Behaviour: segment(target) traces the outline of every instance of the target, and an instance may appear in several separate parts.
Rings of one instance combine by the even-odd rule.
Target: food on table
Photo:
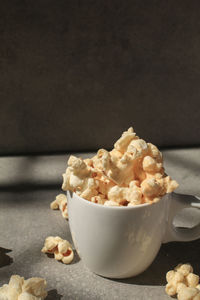
[[[166,293],[170,296],[176,296],[177,294],[177,299],[182,300],[200,300],[200,291],[199,276],[193,273],[193,269],[191,265],[189,264],[180,264],[172,270],[168,271],[166,275],[167,284],[165,288]]]
[[[54,258],[59,261],[61,261],[65,264],[67,264],[71,263],[74,257],[74,253],[72,249],[72,245],[66,240],[64,240],[61,238],[57,236],[56,237],[50,236],[46,238],[44,246],[41,251],[44,253],[54,254]]]
[[[67,203],[67,199],[66,195],[62,194],[58,194],[60,195],[57,195],[55,200],[51,202],[50,207],[50,208],[54,210],[59,209],[60,209],[60,210],[62,214],[63,218],[68,219]]]
[[[165,174],[163,164],[162,154],[155,145],[146,142],[137,136],[131,126],[116,142],[112,151],[108,151],[104,149],[100,149],[94,157],[86,159],[79,158],[74,156],[70,156],[67,169],[63,176],[63,182],[62,189],[65,191],[69,190],[75,193],[81,197],[92,202],[109,206],[134,206],[140,204],[158,202],[166,193],[170,193],[178,187],[178,183]]]
[[[20,277],[19,275],[12,275],[8,284],[4,284],[0,289],[0,299],[3,300],[41,300],[45,299],[47,295],[46,286],[46,280],[42,278],[35,277],[25,280],[24,277]]]

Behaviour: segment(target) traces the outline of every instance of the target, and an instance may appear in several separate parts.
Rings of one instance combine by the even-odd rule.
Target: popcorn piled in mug
[[[146,143],[144,140],[139,138],[131,127],[126,131],[121,136],[114,145],[114,149],[110,152],[103,149],[98,150],[97,154],[90,159],[82,159],[74,156],[70,156],[65,174],[63,174],[63,183],[62,188],[64,191],[69,190],[76,193],[81,197],[92,202],[109,206],[132,206],[145,203],[151,203],[159,201],[162,196],[175,190],[178,186],[177,182],[164,173],[162,155],[156,146],[150,143]]]

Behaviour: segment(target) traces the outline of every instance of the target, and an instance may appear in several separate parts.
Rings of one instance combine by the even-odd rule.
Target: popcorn
[[[130,143],[136,136],[135,132],[134,132],[132,127],[131,127],[126,131],[124,132],[120,138],[121,139],[118,139],[114,145],[114,147],[117,151],[118,150],[123,153],[124,152],[125,152],[127,148]]]
[[[184,287],[181,289],[180,290],[178,294],[177,297],[178,300],[200,300],[200,293],[198,289],[189,287]]]
[[[56,237],[50,236],[46,238],[44,246],[41,251],[44,253],[54,254],[54,257],[55,259],[60,261],[60,260],[65,264],[70,264],[74,257],[73,249],[72,251],[72,246],[67,240],[63,240],[63,239],[57,236]]]
[[[42,298],[34,297],[36,296],[30,294],[26,292],[23,292],[23,293],[19,295],[18,300],[35,300],[40,299]]]
[[[173,296],[177,295],[177,299],[182,300],[192,300],[192,299],[196,300],[200,299],[200,291],[199,276],[193,273],[193,269],[191,265],[189,264],[180,264],[173,269],[175,270],[170,270],[166,275],[167,284],[165,288],[166,293],[171,296]]]
[[[156,174],[154,173],[159,172],[162,167],[162,164],[161,163],[157,163],[155,159],[152,157],[148,155],[144,157],[143,162],[143,170],[148,173],[151,173]]]
[[[199,276],[195,274],[191,273],[189,273],[186,277],[186,283],[188,287],[196,287],[198,285],[199,281]]]
[[[42,278],[32,277],[34,278],[32,278],[25,280],[23,285],[22,286],[22,293],[27,293],[32,295],[36,297],[36,298],[40,298],[44,299],[47,295],[47,292],[45,290],[46,285],[46,281]]]
[[[76,189],[80,189],[84,187],[82,186],[85,186],[87,178],[90,176],[90,171],[88,168],[87,164],[80,158],[78,158],[74,156],[70,156],[69,160],[68,161],[68,167],[65,174],[63,174],[63,179],[64,179],[62,187],[63,190],[67,190],[71,188]]]
[[[111,200],[106,200],[108,201],[105,201],[104,205],[107,206],[118,206],[120,205],[116,202]]]
[[[22,291],[22,286],[24,283],[24,278],[19,276],[20,275],[14,275],[12,276],[11,277],[9,282],[9,286],[16,290],[16,291],[19,295]]]
[[[176,289],[177,295],[183,288],[187,287],[183,282],[181,282],[177,283],[177,285]]]
[[[134,179],[134,162],[135,162],[134,158],[131,154],[127,153],[123,153],[125,154],[116,162],[115,168],[113,168],[108,175],[109,178],[117,184],[120,185],[124,185],[122,184],[128,185],[130,181]]]
[[[167,286],[166,284],[166,289],[165,289],[167,294],[171,296],[175,295],[177,292],[177,285],[180,283],[184,283],[184,275],[181,273],[173,271],[169,271],[166,276],[166,278],[168,282]]]
[[[81,197],[91,201],[91,197],[97,195],[98,193],[97,189],[98,185],[97,181],[93,179],[93,175],[95,171],[90,169],[92,168],[88,164],[87,166],[88,161],[84,161],[80,158],[76,158],[75,156],[70,156],[68,163],[69,167],[67,169],[65,174],[63,174],[63,182],[62,189],[66,191],[67,190],[77,191]]]
[[[110,189],[108,193],[108,199],[112,201],[116,201],[114,202],[118,203],[122,202],[125,198],[125,188],[117,186],[116,184],[115,186]]]
[[[131,183],[130,181],[129,187],[122,187],[116,186],[116,185],[111,188],[108,193],[108,199],[116,202],[123,205],[124,201],[130,202],[131,203],[135,205],[136,204],[141,204],[142,200],[142,194],[141,189],[136,185],[137,181],[132,181]]]
[[[60,209],[61,212],[63,217],[66,219],[68,219],[67,203],[67,199],[66,195],[62,194],[58,194],[60,195],[57,195],[55,200],[50,204],[50,208],[54,210],[59,209]]]
[[[135,154],[136,152],[136,156],[139,157],[140,157],[146,153],[147,153],[148,149],[148,146],[146,142],[142,139],[134,139],[136,140],[132,140],[129,145],[127,149],[127,152],[133,153]]]
[[[106,200],[104,197],[104,195],[100,194],[91,198],[91,202],[100,204],[104,204]]]
[[[150,156],[152,156],[158,163],[162,163],[163,159],[162,158],[162,154],[155,145],[151,144],[152,143],[147,143],[150,154]]]
[[[196,287],[199,291],[200,289],[200,285],[199,283]]]
[[[103,149],[99,149],[96,156],[94,157],[92,161],[93,161],[93,165],[95,169],[107,171],[108,170],[112,167],[111,164],[112,166],[111,156],[109,152]]]
[[[141,204],[143,200],[142,197],[142,193],[141,188],[140,188],[135,185],[131,185],[131,182],[128,189],[127,187],[126,193],[126,197],[125,198],[129,203],[130,205],[130,203],[134,205]]]
[[[164,173],[162,155],[156,146],[141,139],[137,136],[131,126],[116,142],[111,152],[104,149],[99,149],[96,155],[89,159],[82,159],[74,156],[70,156],[65,174],[63,174],[63,182],[62,189],[74,192],[81,197],[92,202],[108,206],[132,206],[147,203],[154,203],[160,200],[162,196],[175,190],[178,186],[177,182]]]
[[[171,177],[169,176],[167,176],[163,179],[166,192],[169,193],[173,192],[178,186],[178,184],[175,180],[171,180]]]
[[[141,189],[144,196],[151,197],[155,197],[156,195],[160,195],[162,187],[160,183],[154,178],[149,178],[151,179],[146,179],[143,181],[142,181],[141,185]]]
[[[90,177],[87,181],[87,186],[80,195],[81,197],[86,199],[87,200],[91,200],[92,197],[97,195],[98,193],[97,189],[98,185],[98,183],[95,179],[91,178]]]
[[[103,175],[100,177],[95,179],[98,181],[98,191],[100,196],[101,194],[104,195],[104,199],[108,193],[109,190],[114,186],[115,186],[114,182],[113,182]]]
[[[8,284],[3,285],[0,289],[0,299],[3,300],[40,300],[45,299],[47,295],[46,286],[46,282],[47,281],[42,278],[40,278],[34,277],[26,280],[18,275],[12,275]]]

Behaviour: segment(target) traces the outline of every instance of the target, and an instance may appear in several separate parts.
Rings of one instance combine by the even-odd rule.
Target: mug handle
[[[164,243],[175,241],[192,241],[197,239],[200,238],[200,224],[192,228],[179,228],[174,226],[173,224],[173,220],[176,214],[181,210],[185,208],[192,208],[190,207],[200,208],[200,198],[190,195],[171,193],[169,197],[168,201],[170,201],[168,208],[168,218],[166,228],[166,230],[163,242]]]

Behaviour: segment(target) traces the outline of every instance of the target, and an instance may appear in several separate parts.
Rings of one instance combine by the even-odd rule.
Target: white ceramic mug
[[[178,229],[174,228],[173,223],[174,216],[183,208],[192,206],[195,197],[180,195],[174,193],[164,196],[159,202],[152,204],[144,204],[131,207],[109,207],[93,203],[84,199],[73,193],[67,191],[68,203],[69,224],[74,244],[77,251],[86,266],[96,274],[111,278],[125,278],[137,275],[145,270],[154,260],[159,250],[162,243],[173,241],[191,241],[200,238],[200,225],[192,229]]]

